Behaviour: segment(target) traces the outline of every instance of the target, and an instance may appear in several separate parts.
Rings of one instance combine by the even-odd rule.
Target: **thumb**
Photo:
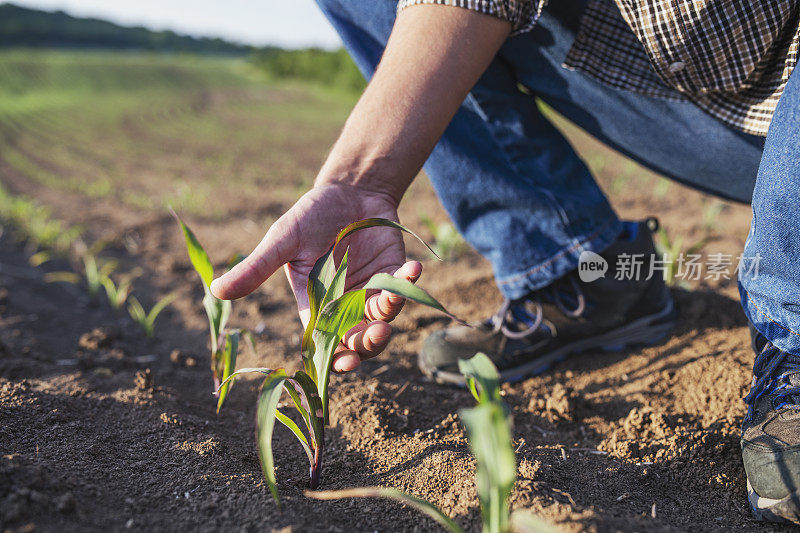
[[[279,220],[271,226],[259,244],[247,257],[228,272],[213,281],[210,287],[212,294],[220,299],[229,300],[240,298],[249,294],[256,289],[277,270],[284,264],[293,260],[297,252],[299,244],[295,236],[296,232],[292,230]]]

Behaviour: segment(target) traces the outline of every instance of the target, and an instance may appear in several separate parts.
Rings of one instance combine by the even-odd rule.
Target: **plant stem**
[[[314,451],[314,463],[310,469],[310,481],[309,485],[312,490],[318,489],[322,464],[322,452],[324,445],[324,436],[321,436],[320,441]]]

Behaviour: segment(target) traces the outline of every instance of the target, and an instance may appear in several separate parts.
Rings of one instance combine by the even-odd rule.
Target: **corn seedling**
[[[79,239],[82,232],[81,228],[77,226],[69,226],[64,222],[53,218],[49,209],[25,197],[12,195],[0,184],[0,219],[12,225],[21,239],[27,239],[33,246],[48,250],[61,255],[67,255],[75,241]]]
[[[662,198],[666,195],[670,188],[671,184],[670,180],[663,178],[659,178],[653,190],[657,198]]]
[[[656,250],[660,257],[663,264],[663,275],[666,285],[670,287],[677,286],[685,288],[689,285],[683,280],[678,280],[677,276],[681,267],[681,262],[686,260],[686,257],[697,253],[705,246],[706,240],[704,239],[691,246],[685,251],[682,249],[683,241],[683,236],[678,236],[672,241],[665,229],[662,227],[657,230],[657,238],[655,244]]]
[[[324,444],[324,428],[329,422],[329,380],[334,353],[343,336],[364,319],[367,290],[385,290],[436,309],[455,319],[442,305],[425,291],[408,281],[383,273],[375,274],[363,288],[344,292],[349,250],[345,252],[338,267],[334,263],[334,253],[338,244],[347,236],[361,229],[381,226],[403,231],[419,238],[409,230],[397,223],[386,219],[374,218],[353,223],[340,231],[331,249],[316,262],[310,274],[307,290],[310,304],[310,319],[302,337],[301,350],[303,368],[290,377],[284,369],[250,368],[238,370],[223,382],[223,386],[237,375],[250,372],[260,372],[266,376],[261,386],[257,406],[256,437],[262,470],[274,499],[279,504],[274,468],[271,441],[276,419],[290,429],[298,439],[308,458],[310,465],[310,487],[317,488],[320,477]],[[276,409],[283,391],[288,393],[301,417],[308,435],[291,419]]]
[[[173,210],[173,215],[181,227],[191,263],[202,281],[204,292],[203,304],[209,323],[211,347],[211,367],[217,398],[217,413],[221,409],[225,399],[233,383],[228,379],[235,368],[235,363],[238,352],[239,333],[226,333],[225,329],[231,313],[231,301],[217,299],[210,291],[210,285],[214,276],[213,266],[207,254],[194,234]]]
[[[117,267],[117,262],[112,260],[100,260],[93,254],[88,252],[83,254],[81,258],[83,270],[83,280],[85,281],[87,290],[91,298],[95,298],[103,286],[103,279],[107,278]],[[79,285],[82,277],[74,272],[63,271],[47,273],[44,277],[45,281],[50,282],[64,282]],[[40,264],[50,259],[47,255],[39,253],[31,257],[32,264]]]
[[[703,217],[703,222],[704,228],[708,231],[713,231],[717,229],[719,224],[719,217],[726,207],[726,205],[722,202],[714,200],[709,202],[704,202]]]
[[[99,281],[105,290],[109,303],[114,310],[119,310],[126,302],[131,292],[133,280],[139,275],[139,271],[133,271],[121,277],[118,285],[113,280],[109,275],[103,275]]]
[[[424,215],[420,215],[420,219],[434,238],[430,248],[437,257],[447,260],[454,258],[466,249],[466,243],[456,229],[452,223],[446,222],[437,225],[430,217]]]
[[[168,294],[154,305],[149,312],[146,312],[143,306],[135,296],[131,296],[129,299],[128,311],[132,319],[141,326],[147,338],[152,338],[154,335],[154,328],[155,322],[160,313],[175,299],[176,294]]]
[[[627,158],[622,169],[611,182],[610,191],[613,195],[617,195],[623,192],[628,187],[638,168],[637,164]]]
[[[117,265],[116,261],[108,260],[99,261],[95,255],[90,253],[85,253],[82,258],[84,269],[84,274],[88,291],[91,297],[96,297],[103,285],[102,280],[110,275],[115,270]]]
[[[466,429],[471,451],[476,461],[476,483],[482,514],[482,529],[483,533],[532,532],[551,532],[552,528],[536,516],[524,510],[510,512],[508,500],[516,480],[517,464],[512,439],[512,419],[508,408],[501,400],[499,375],[495,366],[485,354],[479,353],[470,359],[459,361],[459,368],[477,402],[475,407],[460,410],[459,415]],[[366,487],[336,491],[306,491],[306,495],[315,499],[328,500],[357,497],[374,497],[391,499],[409,505],[426,514],[452,533],[462,533],[461,527],[433,504],[418,497],[393,488],[377,487]]]

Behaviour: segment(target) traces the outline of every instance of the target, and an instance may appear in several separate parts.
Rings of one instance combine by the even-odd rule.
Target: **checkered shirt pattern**
[[[800,37],[800,0],[589,0],[580,22],[576,38],[564,62],[564,67],[583,72],[608,85],[653,97],[691,101],[716,118],[737,129],[753,135],[766,135],[773,112],[797,60]],[[512,36],[533,29],[548,0],[400,0],[398,10],[417,4],[443,4],[474,10],[509,21],[512,26]]]

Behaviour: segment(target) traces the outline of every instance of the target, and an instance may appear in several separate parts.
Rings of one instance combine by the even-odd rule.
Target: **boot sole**
[[[564,360],[567,356],[595,349],[602,349],[608,351],[619,351],[633,346],[654,344],[666,337],[675,326],[676,318],[673,301],[670,299],[665,307],[657,313],[640,318],[618,328],[594,337],[582,339],[565,345],[534,360],[514,368],[499,372],[503,382],[516,382],[545,372],[556,363]],[[461,373],[454,373],[427,367],[420,358],[419,367],[424,374],[440,384],[464,385],[465,381]]]
[[[796,491],[781,499],[772,499],[759,496],[753,489],[748,479],[747,486],[748,498],[753,516],[756,520],[772,522],[800,524],[800,491]]]

